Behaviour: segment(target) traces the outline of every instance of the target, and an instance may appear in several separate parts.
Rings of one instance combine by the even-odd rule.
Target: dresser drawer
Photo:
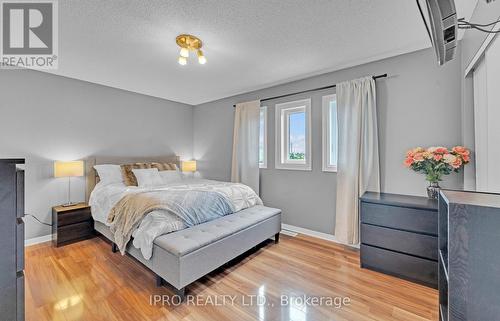
[[[25,214],[25,207],[24,202],[25,204],[24,185],[25,183],[24,178],[24,171],[17,171],[16,174],[16,217],[18,218],[22,218]]]
[[[93,234],[93,221],[87,221],[74,224],[63,226],[60,227],[57,232],[57,243],[62,243],[70,241],[76,240],[90,236]]]
[[[438,234],[438,218],[437,211],[426,210],[395,206],[380,204],[361,202],[361,222],[379,226],[405,230],[436,235]]]
[[[361,224],[361,242],[366,245],[370,245],[417,256],[437,261],[438,257],[438,241],[437,237],[428,235],[392,229],[365,224]]]
[[[59,215],[57,215],[57,225],[61,227],[63,226],[87,221],[92,219],[91,214],[91,212],[89,208],[84,208],[86,209],[80,209],[72,211],[68,211],[63,213],[59,213]]]
[[[416,257],[378,248],[367,245],[361,244],[361,257],[362,267],[403,278],[415,282],[436,288],[437,288],[437,282],[438,264],[434,261]]]
[[[24,269],[25,263],[24,259],[25,239],[25,227],[24,222],[21,218],[17,218],[16,221],[16,272],[23,271]]]
[[[17,276],[16,284],[17,306],[16,305],[17,313],[17,321],[24,321],[25,319],[25,280],[24,273],[22,272],[18,272],[16,276]]]

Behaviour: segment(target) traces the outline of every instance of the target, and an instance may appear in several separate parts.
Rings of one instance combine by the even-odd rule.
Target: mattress
[[[116,204],[127,194],[139,193],[158,192],[165,193],[181,191],[197,191],[206,189],[211,190],[215,188],[234,204],[234,209],[238,214],[241,209],[246,209],[262,202],[258,196],[249,188],[245,187],[250,193],[244,194],[234,193],[232,186],[242,184],[236,184],[200,179],[186,179],[179,182],[150,188],[128,187],[121,183],[103,185],[97,184],[92,193],[89,202],[94,220],[103,224],[109,226],[107,215]],[[147,214],[141,221],[137,228],[133,232],[133,245],[141,251],[144,259],[150,259],[153,252],[153,244],[156,240],[173,232],[182,230],[192,225],[189,221],[185,221],[172,212],[165,210],[157,210]],[[238,217],[231,213],[232,218],[224,220],[224,224],[230,223]],[[201,209],[194,209],[193,213],[197,215],[201,214]],[[245,221],[246,214],[242,214],[242,220]],[[210,219],[217,217],[217,215],[213,215]]]

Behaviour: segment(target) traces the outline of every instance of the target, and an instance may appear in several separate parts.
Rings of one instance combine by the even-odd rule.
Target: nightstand
[[[91,214],[90,206],[85,203],[80,203],[69,207],[59,206],[53,207],[52,212],[52,235],[53,245],[57,247],[77,241],[90,238],[94,236],[94,223]]]

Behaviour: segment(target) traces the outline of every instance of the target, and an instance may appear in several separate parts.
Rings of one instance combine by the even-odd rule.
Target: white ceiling
[[[310,76],[429,47],[430,43],[414,0],[256,0],[246,1],[224,0],[199,1],[191,0],[145,0],[141,1],[119,0],[59,0],[59,69],[52,73],[193,105]],[[191,33],[200,37],[205,42],[204,51],[208,60],[207,65],[199,65],[193,56],[186,67],[177,64],[178,50],[174,38],[181,33]],[[470,17],[476,1],[456,0],[459,16]]]

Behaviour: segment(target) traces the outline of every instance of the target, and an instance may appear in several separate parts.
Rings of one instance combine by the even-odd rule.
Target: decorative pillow
[[[122,183],[123,181],[120,165],[104,164],[100,165],[95,165],[94,168],[96,170],[99,177],[100,183],[101,181],[103,186],[104,185],[115,183]]]
[[[182,173],[181,175],[180,171],[174,170],[164,170],[166,171],[161,171],[159,172],[159,176],[161,177],[163,184],[168,184],[175,183],[179,182],[183,180]]]
[[[176,170],[178,169],[176,164],[172,163],[151,163],[151,168],[156,168],[160,171]]]
[[[136,178],[139,187],[149,187],[163,185],[163,181],[159,174],[159,172],[157,168],[151,168],[149,169],[132,169],[132,171]]]
[[[151,165],[147,163],[135,163],[133,164],[127,164],[121,165],[121,172],[125,185],[130,186],[138,186],[136,178],[133,172],[131,171],[134,169],[146,169],[151,168]]]

